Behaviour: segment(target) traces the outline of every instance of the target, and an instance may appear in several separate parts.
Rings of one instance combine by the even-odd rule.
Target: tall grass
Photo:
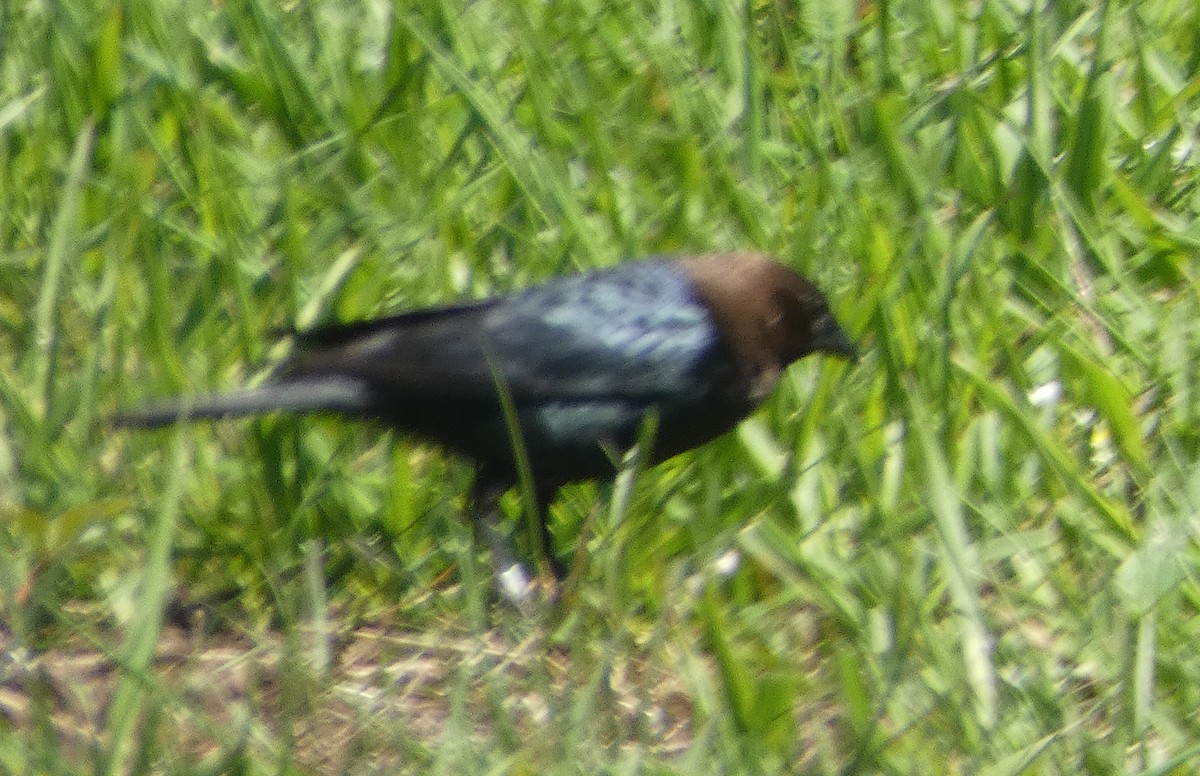
[[[827,3],[385,2],[65,3],[5,5],[0,18],[0,601],[0,768],[13,772],[1192,773],[1200,760],[1200,590],[1198,579],[1200,297],[1195,288],[1200,240],[1200,20],[1194,3]],[[462,515],[470,472],[438,452],[372,427],[283,417],[138,434],[113,431],[103,419],[119,406],[257,381],[287,352],[277,336],[286,329],[497,293],[642,254],[731,248],[761,248],[818,280],[865,355],[856,366],[810,359],[791,369],[770,404],[729,437],[621,482],[568,487],[550,514],[559,550],[581,546],[567,602],[529,621],[494,605]]]

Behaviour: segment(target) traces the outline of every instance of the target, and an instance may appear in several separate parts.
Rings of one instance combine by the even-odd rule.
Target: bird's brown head
[[[854,344],[833,317],[825,297],[813,284],[793,270],[761,254],[748,252],[701,255],[680,260],[679,266],[689,276],[702,300],[708,305],[751,382],[753,399],[760,401],[773,390],[781,372],[791,363],[809,354],[823,352],[855,360],[858,355]]]

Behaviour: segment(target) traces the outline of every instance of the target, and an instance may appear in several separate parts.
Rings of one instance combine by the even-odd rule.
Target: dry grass
[[[575,689],[581,670],[569,650],[548,644],[541,630],[533,628],[519,641],[497,630],[451,636],[454,626],[415,631],[379,623],[359,626],[326,639],[301,628],[303,643],[289,648],[280,632],[249,634],[206,629],[198,616],[192,624],[165,626],[148,670],[158,748],[185,763],[211,763],[245,748],[268,761],[280,754],[276,741],[295,740],[288,757],[307,772],[325,774],[421,771],[398,742],[413,740],[428,744],[464,735],[482,747],[497,736],[496,721],[487,713],[489,688],[502,684],[504,721],[522,740],[535,741],[560,729],[550,718],[571,710],[561,701]],[[0,642],[0,717],[26,736],[52,738],[67,761],[83,762],[104,746],[105,714],[121,668],[114,656],[90,644],[61,644],[37,653],[17,647],[6,634]],[[687,677],[697,666],[672,665],[671,653],[634,651],[613,656],[603,671],[604,725],[610,747],[673,763],[685,755],[704,716]],[[811,734],[837,726],[837,710],[833,704],[808,704],[796,710],[798,723]],[[822,670],[815,653],[806,654],[804,670],[815,678]],[[464,702],[473,708],[461,730],[453,705]],[[314,664],[318,653],[331,656],[327,666]],[[455,693],[466,677],[469,687],[464,697]],[[705,660],[704,672],[715,677],[712,662]]]

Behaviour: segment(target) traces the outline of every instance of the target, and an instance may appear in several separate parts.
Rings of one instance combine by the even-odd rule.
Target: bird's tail
[[[371,405],[368,390],[361,381],[339,376],[324,376],[290,380],[261,386],[190,398],[161,400],[115,414],[112,418],[113,425],[128,427],[143,428],[163,426],[185,421],[206,420],[261,414],[278,410],[301,412],[321,411],[355,413],[367,411]]]

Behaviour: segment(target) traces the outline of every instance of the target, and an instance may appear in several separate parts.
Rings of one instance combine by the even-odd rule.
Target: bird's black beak
[[[812,332],[814,350],[842,356],[854,363],[858,361],[858,349],[848,335],[835,320],[831,314],[824,314],[813,323]]]

